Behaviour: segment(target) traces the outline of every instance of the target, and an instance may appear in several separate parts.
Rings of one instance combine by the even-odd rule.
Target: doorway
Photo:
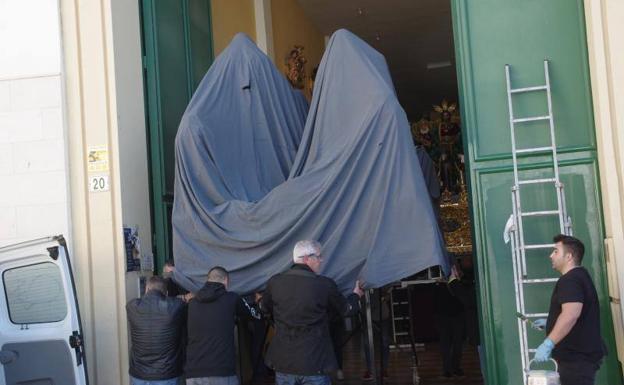
[[[470,303],[465,305],[451,291],[446,279],[438,268],[432,268],[398,282],[381,290],[383,300],[376,306],[380,291],[373,292],[372,329],[376,329],[374,341],[377,359],[384,354],[381,345],[390,344],[388,368],[377,367],[377,373],[387,372],[384,383],[412,383],[414,374],[419,376],[421,383],[453,384],[457,381],[470,384],[483,384],[477,347],[479,336],[468,190],[466,182],[457,75],[455,63],[451,1],[429,0],[425,1],[395,0],[383,3],[371,1],[298,1],[307,17],[323,35],[329,36],[341,27],[350,30],[385,56],[399,101],[410,123],[413,138],[434,207],[438,214],[440,227],[444,233],[447,248],[463,283],[457,289],[461,291],[469,290]],[[366,323],[355,319],[352,337],[344,346],[344,381],[349,384],[369,380],[371,368],[363,354],[366,343]],[[414,347],[419,361],[416,371],[412,371]],[[314,67],[319,63],[306,63]]]

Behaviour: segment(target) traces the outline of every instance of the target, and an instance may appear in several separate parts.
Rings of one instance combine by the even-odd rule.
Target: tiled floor
[[[430,343],[419,349],[418,353],[419,363],[418,367],[419,385],[483,385],[476,348],[465,346],[462,361],[462,368],[465,373],[465,377],[448,379],[441,376],[441,359],[437,343]],[[332,380],[333,385],[374,385],[375,381],[362,381],[361,377],[365,370],[363,355],[360,346],[360,338],[356,335],[344,346],[344,381]],[[412,355],[410,349],[391,350],[388,371],[389,377],[383,380],[383,385],[415,385],[413,374]],[[272,378],[267,378],[265,382],[258,383],[254,385],[269,385],[274,383]]]

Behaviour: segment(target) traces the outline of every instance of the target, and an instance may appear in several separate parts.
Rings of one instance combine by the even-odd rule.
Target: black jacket
[[[338,368],[331,341],[328,320],[330,311],[346,316],[356,314],[359,309],[357,294],[352,294],[347,298],[343,297],[332,279],[317,275],[305,265],[295,264],[290,270],[272,277],[269,281],[261,302],[261,310],[274,318],[275,334],[267,352],[266,361],[268,366],[281,373],[304,375],[328,374]]]
[[[184,331],[186,305],[182,300],[175,298],[168,298],[160,292],[153,290],[148,292],[141,298],[132,300],[126,305],[127,315],[130,327],[131,347],[129,373],[135,378],[154,381],[170,379],[181,375],[183,360],[182,343]]]
[[[207,282],[196,294],[194,298],[188,303],[188,340],[186,356],[185,374],[187,378],[195,378],[219,376],[219,377],[236,375],[236,364],[234,331],[236,316],[243,317],[251,317],[251,310],[236,293],[228,292],[223,284],[214,282]]]

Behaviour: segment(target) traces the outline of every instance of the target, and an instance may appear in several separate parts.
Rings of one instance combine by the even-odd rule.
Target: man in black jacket
[[[206,284],[200,289],[189,303],[188,308],[188,343],[186,353],[186,359],[185,372],[187,385],[238,385],[239,381],[236,375],[236,362],[234,329],[237,316],[244,317],[257,316],[254,310],[235,293],[227,291],[229,280],[229,273],[222,267],[214,267],[209,271]]]
[[[276,371],[276,385],[328,385],[330,382],[328,374],[338,369],[332,345],[328,324],[330,311],[345,316],[356,314],[359,308],[357,299],[364,294],[357,281],[352,293],[346,299],[339,291],[336,284],[332,279],[318,275],[322,261],[321,246],[317,241],[299,241],[295,246],[293,252],[294,265],[286,272],[273,276],[269,281],[260,303],[261,310],[267,314],[272,315],[275,326],[275,334],[267,352],[266,363]]]
[[[142,385],[146,384],[161,385],[177,385],[179,378],[182,373],[182,349],[183,329],[185,321],[185,303],[180,299],[166,296],[166,283],[162,278],[155,276],[148,279],[145,295],[141,298],[130,301],[126,307],[130,330],[131,345],[129,373],[132,385]]]

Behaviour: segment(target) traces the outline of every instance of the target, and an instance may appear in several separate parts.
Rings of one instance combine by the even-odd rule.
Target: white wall
[[[33,238],[62,233],[69,237],[69,198],[67,184],[66,144],[63,115],[59,18],[58,4],[56,0],[0,0],[0,246]]]
[[[152,255],[151,239],[150,200],[148,165],[148,157],[143,88],[143,69],[141,49],[141,30],[138,1],[112,0],[111,5],[114,57],[116,112],[118,135],[122,208],[122,215],[124,226],[137,227],[141,243],[141,251],[143,255]],[[126,296],[128,300],[139,296],[138,285],[139,275],[135,272],[126,273]]]

